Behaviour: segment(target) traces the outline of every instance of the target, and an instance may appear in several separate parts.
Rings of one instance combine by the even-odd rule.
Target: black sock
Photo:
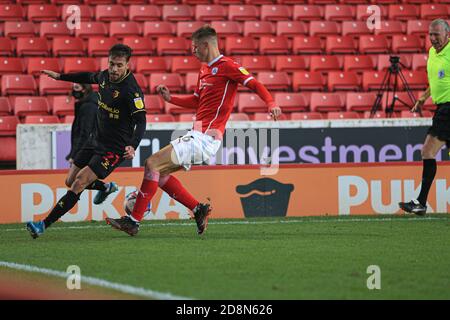
[[[86,189],[93,190],[106,191],[107,188],[106,187],[105,183],[99,180],[95,180],[94,182],[87,187],[86,188]]]
[[[422,183],[420,193],[418,198],[417,199],[420,203],[421,205],[426,206],[427,199],[429,191],[433,182],[437,169],[436,160],[434,159],[424,159],[423,162],[423,166]]]
[[[57,203],[50,213],[44,220],[45,228],[47,228],[75,206],[79,199],[79,195],[76,194],[70,190],[57,202]]]

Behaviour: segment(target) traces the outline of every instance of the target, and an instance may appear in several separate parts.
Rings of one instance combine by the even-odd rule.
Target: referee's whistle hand
[[[424,101],[420,99],[418,100],[417,100],[415,104],[411,110],[411,112],[416,112],[420,110],[423,106],[425,102],[426,101]]]
[[[131,146],[126,146],[125,148],[124,157],[125,159],[130,160],[134,158],[135,153],[135,149]]]
[[[59,80],[60,76],[60,74],[56,72],[49,70],[41,70],[41,73],[44,74],[45,74],[51,78],[56,79],[54,80]]]

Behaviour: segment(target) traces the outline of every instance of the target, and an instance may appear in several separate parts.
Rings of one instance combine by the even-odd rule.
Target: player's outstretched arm
[[[156,89],[157,93],[161,95],[162,98],[166,101],[176,105],[182,107],[190,109],[197,109],[199,105],[199,100],[197,96],[193,95],[188,96],[184,97],[175,97],[170,94],[170,90],[164,85],[159,85]]]
[[[53,71],[47,70],[42,70],[41,73],[46,75],[53,79],[77,83],[84,83],[97,84],[98,82],[98,73],[85,72],[75,73],[61,74]]]
[[[55,72],[50,70],[41,70],[42,75],[43,74],[45,74],[49,77],[53,79],[58,80],[60,79],[60,73]]]
[[[256,93],[266,104],[268,107],[269,112],[274,120],[278,119],[282,112],[280,108],[276,106],[275,102],[273,98],[269,92],[262,83],[261,83],[255,79],[251,79],[247,84],[246,86]]]

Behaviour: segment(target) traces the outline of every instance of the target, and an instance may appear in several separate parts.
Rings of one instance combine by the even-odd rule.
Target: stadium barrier
[[[193,168],[191,172],[180,172],[175,174],[191,193],[202,202],[210,197],[213,208],[213,218],[224,218],[306,216],[380,214],[400,214],[397,203],[418,196],[422,168],[420,163],[398,162],[394,163],[282,165],[268,175],[264,175],[261,166],[206,166]],[[65,191],[64,181],[68,170],[35,170],[31,171],[0,171],[0,198],[2,205],[0,216],[0,223],[15,223],[41,219],[45,217]],[[144,170],[133,168],[120,168],[107,179],[117,182],[120,187],[119,191],[109,196],[103,204],[98,206],[91,204],[96,191],[87,190],[82,193],[79,203],[60,220],[67,221],[104,220],[105,216],[116,218],[124,214],[123,206],[126,194],[135,190],[140,184]],[[450,198],[450,163],[440,161],[436,178],[429,195],[429,212],[449,212]],[[159,190],[152,202],[152,211],[144,219],[189,219],[189,210]]]

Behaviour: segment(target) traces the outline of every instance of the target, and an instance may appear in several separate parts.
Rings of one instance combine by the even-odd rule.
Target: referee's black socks
[[[60,199],[59,199],[57,203],[50,213],[44,220],[45,228],[47,228],[52,224],[55,222],[71,209],[75,206],[79,199],[79,195],[70,190],[68,190],[66,194]]]
[[[417,199],[420,203],[421,205],[426,206],[427,199],[428,195],[430,189],[436,174],[437,169],[436,160],[434,159],[424,159],[423,162],[423,166],[422,183],[420,193],[418,198]]]

